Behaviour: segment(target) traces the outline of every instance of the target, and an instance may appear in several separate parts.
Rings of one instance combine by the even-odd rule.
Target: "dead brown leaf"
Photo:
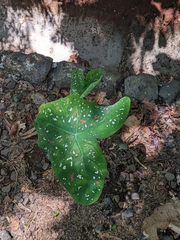
[[[125,130],[121,132],[121,139],[125,142],[130,142],[131,140],[136,138],[137,137],[140,126],[141,121],[143,116],[143,114],[136,114],[138,115],[132,114],[134,115],[129,116],[127,119],[124,124],[126,128],[124,128]]]
[[[89,94],[86,98],[87,100],[91,102],[95,102],[100,105],[103,105],[104,99],[105,101],[106,92],[101,92],[103,91],[99,92],[93,92]]]
[[[19,88],[26,90],[30,90],[30,91],[34,90],[34,87],[31,85],[33,84],[31,84],[27,81],[20,80],[19,82],[18,80],[19,86]]]
[[[11,127],[9,133],[9,135],[14,135],[16,132],[18,134],[21,129],[25,130],[24,129],[26,128],[25,123],[20,123],[20,121],[18,121],[14,123]]]
[[[34,127],[32,128],[23,134],[21,135],[21,139],[26,139],[31,137],[37,135],[36,129]]]
[[[129,116],[125,122],[124,125],[125,125],[130,128],[134,128],[135,126],[135,128],[140,126],[140,122],[141,122],[143,116],[137,116],[134,114],[130,116]]]
[[[180,203],[179,201],[177,202],[171,202],[167,203],[162,206],[155,208],[151,216],[145,219],[143,224],[142,231],[148,240],[157,240],[159,239],[157,235],[157,229],[160,229],[165,230],[166,228],[170,228],[177,233],[180,234]]]
[[[16,134],[14,133],[18,132],[19,126],[19,122],[20,121],[16,122],[11,126],[9,133],[10,136]]]

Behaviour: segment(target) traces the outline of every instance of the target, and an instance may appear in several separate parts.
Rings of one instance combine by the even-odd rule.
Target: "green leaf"
[[[104,107],[100,106],[95,103],[87,101],[76,95],[69,95],[68,97],[60,99],[56,101],[41,105],[39,113],[34,124],[38,134],[38,145],[47,152],[55,174],[61,183],[69,192],[76,202],[87,205],[96,202],[102,191],[107,170],[106,162],[102,151],[96,139],[99,138],[105,138],[116,132],[123,124],[128,114],[130,105],[130,99],[126,96],[112,106]]]
[[[127,150],[128,148],[127,144],[121,143],[119,145],[119,149],[122,150]]]
[[[58,209],[53,213],[52,212],[51,216],[56,217],[60,214],[60,210]]]
[[[88,72],[85,78],[81,70],[73,70],[72,74],[71,87],[71,94],[81,96],[79,97],[84,98],[87,94],[91,92],[94,87],[99,83],[102,78],[103,74],[104,71],[101,69],[96,69]]]

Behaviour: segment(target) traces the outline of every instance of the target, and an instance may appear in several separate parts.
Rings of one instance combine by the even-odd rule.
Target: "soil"
[[[0,81],[2,90],[0,94],[2,101],[6,107],[0,113],[1,140],[0,145],[1,154],[0,159],[0,183],[1,189],[5,186],[10,186],[10,191],[1,191],[0,212],[0,230],[6,230],[12,239],[23,240],[57,239],[68,240],[122,239],[126,240],[143,239],[143,235],[141,230],[144,219],[152,214],[154,208],[175,198],[180,199],[180,189],[178,179],[180,171],[180,136],[179,132],[180,126],[180,111],[175,104],[168,106],[159,99],[156,103],[132,103],[131,108],[129,125],[124,126],[120,131],[111,137],[99,142],[106,157],[109,173],[106,179],[102,195],[95,204],[88,206],[78,205],[54,177],[50,164],[45,153],[37,145],[37,137],[33,131],[33,124],[39,107],[33,101],[31,97],[34,92],[41,94],[46,100],[51,101],[52,97],[56,98],[60,95],[46,90],[46,86],[40,86],[34,90],[24,89],[17,84],[12,88],[8,87],[8,81],[9,73],[1,68],[0,73]],[[100,11],[102,15],[97,14],[98,21],[108,12],[113,14],[114,8],[126,19],[127,27],[136,18],[137,14],[143,16],[146,22],[150,21],[159,14],[158,10],[147,1],[125,1],[120,0],[106,1],[92,1],[94,4],[90,5],[91,1],[84,1],[70,1],[64,7],[68,13],[77,14],[81,4],[81,10],[86,9],[87,16],[92,11]],[[168,229],[158,232],[159,238],[170,235],[178,239],[174,232]],[[162,8],[177,7],[174,1],[163,1]],[[119,16],[111,19],[118,24]],[[75,2],[76,8],[73,13],[71,8]],[[8,149],[8,154],[2,153],[3,149]],[[26,1],[23,1],[23,7],[26,7]],[[16,177],[12,178],[12,171]],[[172,179],[168,178],[168,174],[172,176]],[[13,1],[15,5],[20,3]],[[28,130],[32,130],[26,134]]]

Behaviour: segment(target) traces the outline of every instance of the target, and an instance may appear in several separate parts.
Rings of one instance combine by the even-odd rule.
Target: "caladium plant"
[[[70,93],[67,97],[58,99],[58,100],[41,105],[34,124],[38,134],[38,145],[46,151],[50,160],[55,174],[58,179],[71,195],[77,203],[88,205],[94,203],[100,197],[104,184],[104,180],[107,173],[107,167],[105,158],[99,145],[97,139],[107,138],[116,132],[124,123],[128,114],[130,106],[130,100],[128,97],[124,97],[119,101],[113,105],[107,106],[100,106],[93,102],[87,102],[84,98],[99,82],[101,79],[104,71],[100,69],[89,71],[85,78],[81,70],[76,70],[72,72],[71,87]]]

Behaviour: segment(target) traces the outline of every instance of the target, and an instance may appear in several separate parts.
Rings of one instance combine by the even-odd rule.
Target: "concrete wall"
[[[75,53],[79,53],[79,56],[89,62],[92,68],[107,66],[113,69],[118,67],[123,51],[123,41],[122,35],[114,25],[96,21],[93,17],[88,17],[84,19],[81,18],[77,21],[76,19],[69,16],[61,11],[59,13],[51,11],[47,14],[36,7],[26,10],[18,9],[14,10],[11,6],[2,7],[1,5],[0,10],[2,18],[0,22],[0,49],[17,51],[21,51],[27,53],[36,52],[53,58],[54,62],[58,62],[64,60],[68,60],[70,56]]]

